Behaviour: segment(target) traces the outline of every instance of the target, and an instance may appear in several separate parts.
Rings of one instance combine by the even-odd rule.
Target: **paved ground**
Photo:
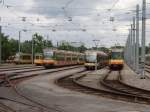
[[[122,74],[123,82],[129,85],[136,86],[134,87],[142,88],[148,90],[150,90],[150,78],[143,79],[140,79],[140,74],[137,74],[130,69],[127,65],[125,65],[124,70],[123,69]],[[147,76],[149,76],[150,77],[150,73],[145,72]]]
[[[106,98],[95,96],[88,95],[81,93],[73,91],[59,87],[58,86],[54,84],[55,79],[56,79],[61,76],[69,74],[66,72],[64,72],[60,74],[58,73],[54,73],[50,75],[43,76],[37,77],[35,78],[24,82],[19,85],[19,90],[24,94],[30,97],[36,101],[39,101],[45,105],[49,106],[50,107],[54,107],[64,111],[65,112],[150,112],[150,106],[148,105],[132,103],[120,101],[118,101]],[[100,70],[95,73],[97,73],[101,75],[102,71],[103,73],[107,70]]]

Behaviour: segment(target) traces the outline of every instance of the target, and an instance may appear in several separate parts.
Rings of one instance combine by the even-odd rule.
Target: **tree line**
[[[57,47],[55,48],[62,50],[74,51],[83,52],[88,49],[83,45],[81,45],[78,47],[73,46],[67,42],[64,42],[59,45],[55,46],[53,45],[52,41],[48,40],[45,40],[43,36],[37,33],[36,32],[33,36],[32,40],[25,40],[24,42],[20,42],[20,44],[21,52],[26,53],[32,53],[32,43],[34,47],[34,53],[42,53],[44,48],[53,48]],[[9,36],[4,34],[5,33],[1,33],[0,36],[1,36],[2,56],[2,60],[7,60],[9,56],[12,56],[16,54],[19,50],[19,42],[18,40],[13,38],[9,38]]]

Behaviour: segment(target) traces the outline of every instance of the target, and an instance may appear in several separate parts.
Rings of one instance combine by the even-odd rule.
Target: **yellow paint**
[[[44,60],[43,63],[46,64],[52,64],[56,63],[55,60]]]
[[[39,59],[35,59],[34,62],[36,64],[43,64],[43,60]]]
[[[125,62],[122,60],[110,60],[109,64],[123,64]]]

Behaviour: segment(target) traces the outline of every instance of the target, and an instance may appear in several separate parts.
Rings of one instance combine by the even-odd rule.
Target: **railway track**
[[[33,104],[30,104],[22,102],[17,101],[12,99],[0,97],[0,100],[6,101],[10,101],[15,103],[29,107],[30,110],[33,110],[30,112],[34,111],[32,112],[53,112],[51,111],[56,112],[63,112],[63,109],[60,108],[55,106],[51,107],[45,105],[40,103],[41,102],[39,102],[32,100],[33,99],[27,96],[22,94],[17,88],[18,81],[20,82],[24,80],[25,79],[31,78],[38,75],[41,75],[49,73],[59,72],[62,71],[69,70],[80,67],[81,66],[75,66],[71,67],[67,67],[48,70],[45,71],[47,72],[43,72],[43,74],[35,74],[33,72],[32,76],[31,74],[27,75],[29,74],[23,75],[9,76],[8,78],[7,74],[1,83],[1,85],[9,86],[10,87],[14,90],[17,95],[21,97],[25,100],[29,101]],[[14,111],[12,112],[16,112],[18,111]]]
[[[34,70],[36,69],[22,70],[20,72],[20,70],[16,72],[16,71],[13,73],[8,72],[4,72],[0,77],[1,81],[0,79],[0,84],[3,85],[7,85],[4,83],[6,83],[5,79],[9,78],[12,82],[16,83],[16,84],[22,81],[27,79],[32,78],[39,75],[45,75],[51,73],[58,72],[66,70],[68,70],[81,67],[83,66],[72,66],[70,67],[65,67],[50,69],[38,69]]]
[[[148,103],[149,105],[150,101],[150,91],[138,88],[125,84],[121,79],[121,73],[119,70],[118,75],[116,78],[116,79],[111,80],[107,80],[108,76],[112,74],[111,73],[110,71],[103,79],[103,80],[100,81],[101,84],[107,88],[109,88],[111,90],[115,91],[114,93],[118,94],[118,96],[119,96],[125,99],[125,100],[134,102],[139,103]]]
[[[95,93],[96,93],[97,90],[95,90],[92,88],[85,86],[81,85],[78,83],[77,82],[78,80],[84,77],[91,72],[89,71],[81,71],[83,72],[76,73],[68,76],[62,77],[56,80],[55,82],[56,84],[65,88],[67,88],[73,90],[82,92],[87,93],[92,93],[90,94]]]
[[[28,65],[24,64],[26,65],[18,65],[14,64],[12,65],[6,65],[0,66],[0,71],[2,69],[15,68],[30,67],[34,67],[35,65],[30,64]]]
[[[42,67],[38,68],[40,67],[36,68],[37,67],[33,68],[23,68],[15,70],[5,70],[7,71],[3,70],[5,71],[0,71],[0,76],[4,74],[11,74],[9,75],[13,74],[17,74],[26,72],[35,71],[46,70]]]
[[[81,83],[80,80],[85,77],[91,73],[91,71],[84,71],[82,72],[73,74],[68,76],[62,77],[56,80],[55,81],[56,84],[62,87],[76,91],[77,91],[88,94],[92,95],[103,96],[107,96],[107,97],[111,95],[107,93],[109,93],[111,92],[98,88],[95,87],[95,88],[85,84]],[[112,99],[112,96],[111,97]]]
[[[31,69],[38,68],[36,69],[41,68],[45,68],[41,66],[29,66],[27,67],[19,67],[7,68],[0,69],[0,72],[3,72],[12,71],[12,72],[16,70],[29,69]]]
[[[150,73],[150,66],[146,65],[145,67],[145,71],[149,73]]]
[[[132,102],[139,103],[150,104],[150,91],[149,91],[142,89],[130,86],[122,82],[121,77],[121,71],[118,71],[117,75],[116,73],[116,78],[112,78],[112,80],[108,79],[109,75],[113,76],[112,75],[112,71],[109,71],[104,77],[99,80],[99,84],[105,88],[107,89],[102,89],[98,87],[91,87],[90,85],[86,84],[80,82],[81,79],[87,76],[90,72],[91,71],[87,71],[82,73],[77,74],[73,74],[69,76],[63,77],[56,80],[56,84],[65,88],[66,88],[77,91],[89,94],[101,96],[108,97],[114,99],[115,99]]]
[[[14,109],[6,105],[1,102],[0,103],[0,112],[16,112]]]

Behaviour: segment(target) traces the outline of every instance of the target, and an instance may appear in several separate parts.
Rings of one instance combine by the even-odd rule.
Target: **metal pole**
[[[133,17],[133,30],[132,28],[133,32],[133,69],[136,70],[136,67],[135,62],[136,62],[135,55],[136,57],[135,52],[135,17]]]
[[[98,52],[98,46],[100,40],[93,40],[94,44],[95,42],[96,49]],[[95,68],[96,71],[97,69],[98,64],[97,66],[98,63],[97,60],[97,55],[96,55]],[[97,41],[98,43],[96,43]]]
[[[129,50],[128,53],[129,51],[129,57],[128,61],[130,68],[131,66],[131,29],[129,29],[129,48],[128,46]]]
[[[130,53],[130,31],[128,37],[127,42],[127,46],[126,44],[127,48],[127,52],[126,50],[127,54],[127,60],[126,58],[127,62],[128,66],[129,65]]]
[[[141,54],[142,52],[141,59],[141,66],[142,72],[141,70],[142,74],[141,72],[141,78],[145,78],[145,36],[146,24],[145,26],[146,22],[146,0],[143,0],[142,11],[142,44],[141,42],[142,46],[142,50]]]
[[[48,49],[48,47],[49,35],[47,35],[47,42],[46,46]]]
[[[32,35],[32,64],[34,64],[34,37]]]
[[[131,28],[130,33],[131,31],[130,36],[130,46],[131,52],[130,50],[131,54],[130,52],[131,60],[130,59],[131,64],[130,65],[133,70],[133,45],[132,47],[133,43],[133,32],[132,28],[133,30],[133,25],[131,23]]]
[[[2,64],[2,27],[0,25],[0,64]]]
[[[18,51],[20,55],[21,49],[21,44],[20,46],[21,36],[21,31],[19,31],[19,38]]]
[[[139,73],[139,5],[137,5],[136,8],[136,72]]]

